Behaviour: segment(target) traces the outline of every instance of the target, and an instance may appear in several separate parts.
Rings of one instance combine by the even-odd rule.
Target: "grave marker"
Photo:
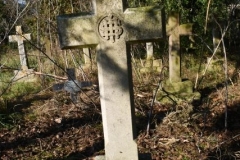
[[[53,90],[56,91],[64,90],[70,93],[70,97],[73,102],[73,103],[77,103],[78,102],[77,98],[78,94],[81,90],[82,88],[91,86],[92,84],[91,82],[85,81],[81,82],[77,80],[76,81],[75,69],[71,68],[70,68],[65,72],[67,72],[68,80],[67,82],[66,80],[66,82],[53,85]]]
[[[21,26],[16,26],[16,35],[10,35],[9,38],[9,42],[17,42],[18,44],[18,48],[20,57],[20,61],[22,69],[23,70],[28,70],[27,57],[25,51],[24,45],[24,41],[29,40],[31,40],[31,34],[27,33],[29,34],[23,34],[22,31]]]
[[[181,68],[180,49],[180,36],[183,35],[191,35],[192,33],[192,24],[184,24],[180,25],[179,22],[179,14],[177,13],[171,13],[168,19],[168,23],[166,27],[166,31],[168,36],[169,36],[169,79],[171,83],[177,82],[181,82],[182,81],[181,76]]]
[[[191,102],[198,101],[201,97],[200,93],[196,92],[193,91],[193,84],[190,80],[186,80],[182,81],[181,72],[180,46],[180,36],[183,35],[191,35],[192,33],[192,24],[185,24],[179,25],[179,14],[177,13],[173,13],[171,14],[170,14],[168,19],[168,23],[166,27],[166,32],[169,37],[169,80],[165,81],[162,82],[163,90],[158,90],[157,94],[156,99],[162,103],[170,103],[174,104],[179,103],[183,101],[187,102]]]
[[[160,59],[154,59],[153,50],[153,43],[151,42],[147,42],[146,45],[147,56],[145,60],[143,60],[142,67],[138,70],[142,73],[158,72],[161,72],[162,68],[162,60]]]
[[[152,59],[153,59],[153,43],[151,42],[147,42],[146,44],[147,56],[147,60]]]
[[[17,42],[18,44],[19,55],[20,57],[21,70],[15,70],[14,73],[13,81],[31,82],[33,82],[37,81],[37,77],[34,75],[34,71],[33,69],[29,69],[28,63],[27,61],[27,57],[24,46],[24,41],[28,41],[31,40],[31,35],[30,33],[26,34],[23,34],[22,31],[21,26],[16,26],[16,35],[10,35],[9,38],[9,42]]]
[[[112,160],[138,160],[138,155],[137,146],[134,140],[135,121],[134,116],[133,97],[130,55],[126,53],[129,51],[128,44],[131,42],[159,40],[162,36],[161,8],[153,7],[131,8],[126,8],[126,0],[93,0],[94,11],[90,14],[81,14],[78,16],[71,15],[59,16],[57,19],[61,48],[64,49],[78,47],[90,47],[95,46],[97,53],[97,59],[100,94],[105,143],[105,159]]]

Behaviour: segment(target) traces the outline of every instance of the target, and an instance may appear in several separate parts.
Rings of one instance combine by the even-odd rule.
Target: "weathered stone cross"
[[[59,16],[57,19],[58,24],[61,48],[64,49],[78,47],[90,47],[95,46],[97,53],[98,75],[100,91],[101,106],[105,143],[105,159],[110,160],[138,160],[138,155],[137,146],[134,140],[135,136],[135,125],[133,101],[133,95],[131,71],[131,59],[129,54],[127,54],[129,50],[129,42],[148,41],[159,40],[162,36],[161,8],[152,7],[136,8],[126,8],[126,4],[127,0],[93,0],[94,11],[90,14],[71,15]]]
[[[152,42],[148,42],[149,43],[146,43],[147,57],[146,59],[149,60],[149,59],[153,59],[153,43]]]
[[[68,81],[67,81],[63,83],[55,84],[53,86],[53,90],[56,91],[64,90],[70,93],[70,97],[73,102],[73,103],[77,103],[78,101],[78,97],[77,97],[79,92],[80,92],[82,88],[88,87],[92,85],[92,83],[87,81],[79,82],[81,81],[76,80],[75,70],[74,68],[70,68],[66,70],[68,78]]]
[[[24,45],[24,41],[27,40],[31,40],[31,36],[30,35],[32,34],[23,34],[22,31],[21,26],[16,26],[16,35],[10,35],[9,38],[9,42],[17,42],[18,44],[18,48],[20,57],[20,61],[22,69],[23,70],[28,70],[27,58],[26,55]]]
[[[177,82],[181,82],[181,69],[180,50],[180,36],[183,35],[191,35],[192,33],[192,24],[185,24],[179,25],[179,14],[177,13],[171,13],[168,19],[168,23],[166,29],[167,34],[169,37],[169,79],[171,83]]]

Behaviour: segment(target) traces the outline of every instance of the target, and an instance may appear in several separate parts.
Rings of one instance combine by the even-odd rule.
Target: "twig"
[[[240,137],[240,134],[236,135],[233,137],[227,140],[223,141],[215,146],[216,149],[218,149],[224,144],[228,142],[230,142],[234,140],[235,140],[235,139]]]
[[[211,0],[209,0],[208,3],[206,15],[205,24],[204,29],[205,35],[206,33],[208,20],[209,10],[211,2]]]
[[[202,76],[200,80],[199,79],[200,83],[203,79],[211,63],[213,58],[216,54],[217,53],[219,53],[217,51],[220,45],[223,40],[223,38],[224,38],[226,33],[229,26],[222,32],[221,40],[220,38],[220,40],[216,47],[216,48],[213,52],[212,56],[210,57],[208,62],[202,74]],[[195,88],[197,88],[197,85],[195,84]],[[196,83],[198,82],[194,82]]]
[[[163,67],[160,74],[160,79],[158,85],[154,94],[153,97],[150,108],[148,120],[147,129],[147,137],[149,135],[150,127],[151,120],[153,109],[153,107],[157,93],[157,92],[161,85],[163,78],[162,79],[163,75],[163,71],[165,67]]]
[[[41,139],[39,138],[36,139],[40,142],[39,143],[40,151],[43,151],[42,146]]]
[[[62,80],[66,80],[69,78],[65,77],[62,77],[50,74],[47,74],[39,72],[32,72],[37,75],[42,75],[51,77],[56,78]]]
[[[224,39],[222,39],[222,43],[224,55],[224,64],[225,80],[225,89],[226,87],[225,95],[225,99],[224,103],[225,107],[225,131],[227,131],[228,125],[227,121],[228,115],[228,110],[227,112],[228,108],[227,106],[228,100],[228,68],[227,57],[226,50],[225,46]]]
[[[227,109],[228,109],[227,105],[228,99],[228,69],[227,56],[224,40],[224,36],[222,36],[221,41],[220,40],[219,44],[222,43],[224,56],[224,64],[223,68],[224,66],[225,82],[225,89],[226,87],[225,96],[224,102],[225,112],[225,117],[224,121],[225,131],[226,133],[228,126],[227,119],[228,121],[228,113]],[[223,30],[221,26],[215,18],[214,19],[215,23],[217,24],[220,29],[222,35],[226,33],[228,28],[230,25],[230,24]],[[216,47],[215,52],[217,49]]]
[[[200,51],[201,55],[200,57],[201,57],[200,61],[199,65],[200,64],[198,68],[198,70],[195,81],[194,89],[197,89],[198,81],[199,77],[199,73],[201,69],[203,56],[202,54],[203,52],[203,48],[201,52]],[[193,35],[201,40],[201,44],[202,42],[212,54],[213,52],[213,51],[210,47],[203,39],[203,37],[202,39],[199,35],[195,34]],[[199,84],[201,82],[200,80]]]

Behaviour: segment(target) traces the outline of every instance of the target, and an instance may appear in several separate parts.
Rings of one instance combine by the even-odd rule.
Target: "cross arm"
[[[124,15],[125,26],[127,31],[128,31],[126,37],[126,41],[151,41],[158,40],[163,37],[163,33],[162,28],[163,28],[162,19],[162,7],[140,7],[138,8],[129,8],[125,10]]]
[[[69,80],[63,83],[54,84],[52,87],[53,91],[57,91],[66,90],[68,92],[79,92],[82,88],[86,88],[92,86],[92,82],[88,81],[83,81],[81,82],[77,80]]]
[[[180,35],[192,35],[192,28],[193,24],[191,23],[187,23],[189,24],[183,24],[179,26],[173,26],[167,25],[166,27],[166,31],[167,35],[171,35],[173,32],[173,31],[179,34]]]
[[[18,35],[10,35],[9,38],[9,42],[17,42],[23,40],[31,40],[31,34],[29,33],[30,34]]]
[[[24,39],[28,40],[31,40],[31,34],[30,33],[22,35],[23,39],[26,40]]]
[[[10,35],[9,38],[9,42],[15,42],[19,40],[17,39],[19,39],[17,35]]]
[[[179,34],[182,35],[192,35],[192,28],[193,24],[191,23],[187,23],[189,24],[183,24],[179,26]]]
[[[99,41],[95,31],[96,19],[94,16],[90,15],[83,15],[85,16],[79,15],[63,15],[57,17],[58,29],[60,44],[61,48],[64,49],[76,47],[82,47],[80,48],[86,47],[90,47],[94,45],[97,45]]]

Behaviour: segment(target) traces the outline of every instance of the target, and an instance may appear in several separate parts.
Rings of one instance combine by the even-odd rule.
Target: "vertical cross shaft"
[[[192,33],[192,24],[187,24],[179,25],[179,14],[177,13],[171,13],[168,19],[167,30],[167,35],[169,35],[169,78],[171,83],[176,82],[181,82],[181,69],[180,42],[180,36],[183,35],[191,35]]]
[[[16,42],[18,43],[18,47],[20,59],[21,66],[23,70],[28,69],[27,61],[27,57],[25,52],[24,43],[25,40],[29,40],[31,39],[30,34],[23,34],[22,31],[21,26],[16,26],[16,35],[10,35],[9,37],[9,41],[12,42]]]

